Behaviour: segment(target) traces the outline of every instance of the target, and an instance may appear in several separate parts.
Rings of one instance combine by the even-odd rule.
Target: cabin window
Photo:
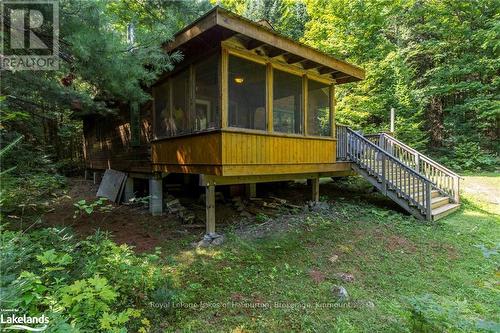
[[[218,59],[217,55],[213,55],[208,59],[198,64],[194,65],[195,86],[194,115],[194,131],[201,131],[216,128],[219,122],[218,81]]]
[[[185,134],[191,132],[191,122],[189,108],[189,70],[187,69],[172,77],[171,81],[172,97],[172,102],[171,121],[169,121],[169,132],[173,135]]]
[[[308,107],[307,112],[307,135],[327,136],[331,136],[330,109],[330,86],[326,84],[312,80],[308,80],[308,98],[307,102]]]
[[[266,130],[266,66],[254,62],[230,55],[228,66],[229,71],[228,82],[229,96],[228,105],[229,113],[228,118],[229,122],[229,126],[243,128],[262,130]]]
[[[154,97],[155,119],[155,137],[162,137],[172,135],[170,132],[169,119],[170,119],[169,100],[169,84],[167,80],[166,82],[161,85],[154,87],[154,91],[153,93]]]
[[[273,130],[276,132],[289,133],[302,134],[302,77],[277,70],[273,70]]]

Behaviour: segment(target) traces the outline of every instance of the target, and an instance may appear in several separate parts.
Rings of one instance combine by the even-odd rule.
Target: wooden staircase
[[[337,147],[337,160],[352,162],[351,166],[354,171],[362,176],[382,193],[394,201],[417,218],[430,221],[435,221],[459,209],[459,184],[460,176],[391,136],[385,133],[364,136],[343,125],[336,125]]]

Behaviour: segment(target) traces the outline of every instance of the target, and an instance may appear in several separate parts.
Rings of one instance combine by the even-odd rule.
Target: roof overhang
[[[216,6],[204,15],[174,35],[173,40],[164,45],[165,51],[172,52],[177,50],[190,54],[196,54],[196,49],[200,47],[214,47],[214,42],[219,46],[221,41],[235,36],[250,51],[257,49],[267,57],[279,59],[289,64],[298,66],[304,69],[317,71],[319,75],[327,76],[333,79],[339,84],[361,80],[365,78],[365,71],[361,68],[326,54],[313,48],[283,36],[263,25],[249,20]]]

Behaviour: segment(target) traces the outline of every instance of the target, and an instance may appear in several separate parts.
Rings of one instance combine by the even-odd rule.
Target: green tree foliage
[[[2,124],[1,135],[4,142],[9,142],[21,134],[25,136],[23,143],[26,152],[23,156],[46,156],[60,161],[64,159],[81,160],[81,122],[74,119],[87,113],[110,113],[121,103],[146,102],[150,97],[145,89],[164,71],[171,68],[183,56],[178,53],[166,54],[161,47],[180,28],[209,8],[207,2],[161,1],[93,1],[71,0],[60,2],[60,69],[55,71],[2,71],[0,107]],[[129,25],[134,27],[134,41],[132,45],[127,35]],[[9,29],[5,29],[4,38],[9,38]],[[41,146],[43,151],[38,151]]]
[[[345,0],[312,0],[307,2],[307,9],[310,20],[306,25],[306,31],[302,41],[323,51],[354,62],[367,70],[367,79],[358,83],[338,87],[338,120],[366,131],[388,130],[390,107],[397,109],[396,135],[414,146],[454,158],[455,149],[462,151],[461,146],[468,142],[475,142],[481,149],[480,155],[490,155],[488,166],[495,164],[494,154],[498,154],[498,124],[500,117],[499,86],[499,1],[489,0],[467,1],[431,1],[415,0],[411,1]]]
[[[224,0],[213,2],[227,9],[254,21],[266,20],[280,33],[288,37],[298,40],[303,36],[305,29],[305,23],[309,20],[305,1],[285,0],[256,0],[252,1],[238,0]]]

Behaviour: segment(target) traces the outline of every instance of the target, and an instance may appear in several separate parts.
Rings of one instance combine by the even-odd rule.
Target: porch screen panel
[[[167,80],[166,82],[160,85],[153,88],[154,90],[153,94],[154,98],[155,120],[155,128],[154,126],[155,136],[158,138],[164,137],[170,135],[168,131],[168,121],[170,117],[169,106],[169,85]]]
[[[171,114],[172,118],[169,122],[169,132],[173,135],[179,135],[189,133],[192,131],[192,124],[189,109],[189,70],[187,69],[172,77],[172,112]]]
[[[302,77],[277,70],[273,70],[273,130],[276,132],[302,134]]]
[[[307,134],[321,136],[331,136],[330,111],[330,93],[329,85],[313,80],[308,80],[308,94],[307,125]]]
[[[194,131],[200,131],[217,128],[219,127],[220,112],[218,94],[218,55],[214,55],[206,60],[194,66],[195,86],[194,116],[193,123]]]
[[[228,67],[229,68],[228,79],[228,107],[229,113],[228,118],[229,126],[242,128],[266,130],[266,66],[237,57],[230,55]]]

